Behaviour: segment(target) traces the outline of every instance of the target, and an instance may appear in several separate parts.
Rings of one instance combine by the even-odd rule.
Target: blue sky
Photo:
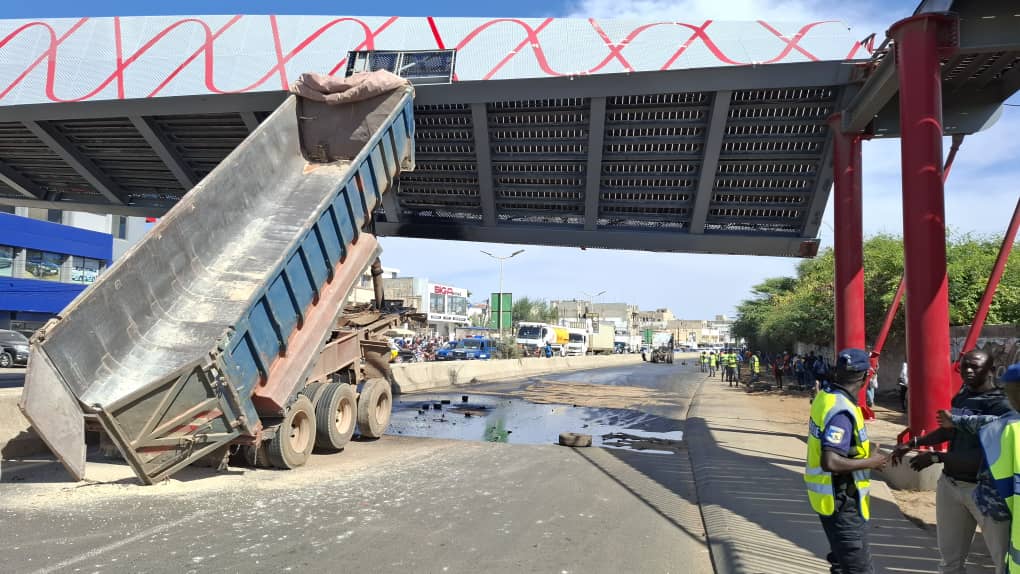
[[[651,20],[666,18],[686,21],[767,19],[773,21],[804,21],[822,19],[842,19],[861,37],[873,31],[881,33],[894,21],[910,14],[917,4],[915,0],[877,0],[839,3],[820,0],[583,0],[556,1],[520,0],[510,3],[478,2],[414,2],[402,1],[346,3],[311,0],[290,3],[279,0],[223,0],[216,2],[186,0],[164,3],[112,0],[53,0],[43,3],[6,1],[0,8],[1,18],[38,18],[123,15],[240,13],[439,16],[569,16],[622,17]],[[707,318],[719,313],[729,313],[749,292],[750,287],[768,276],[792,274],[797,260],[775,258],[622,252],[526,246],[526,252],[505,265],[504,287],[515,294],[550,299],[582,297],[582,292],[606,291],[602,301],[625,301],[645,308],[670,307],[683,318]],[[1003,232],[1016,200],[1020,169],[1013,138],[1020,129],[1020,108],[1006,108],[1002,119],[991,129],[966,140],[947,188],[947,223],[953,230],[987,234]],[[399,268],[404,275],[427,276],[433,281],[469,288],[478,300],[497,287],[497,264],[478,250],[507,254],[521,247],[452,242],[383,238],[385,266]],[[902,232],[898,139],[865,143],[864,172],[865,232]],[[831,246],[834,225],[830,201],[821,235],[824,246]]]

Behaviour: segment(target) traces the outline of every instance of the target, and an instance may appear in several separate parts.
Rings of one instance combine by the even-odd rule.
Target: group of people
[[[717,353],[713,351],[702,351],[699,358],[700,370],[712,376],[718,371],[722,380],[732,385],[739,384],[743,370],[746,366],[750,375],[750,382],[755,384],[760,378],[763,367],[772,374],[779,389],[783,389],[784,377],[788,377],[795,381],[800,390],[816,390],[827,384],[831,370],[829,361],[823,356],[810,352],[806,355],[792,354],[788,352],[778,353],[733,349],[724,349]]]
[[[830,545],[831,572],[844,574],[873,573],[866,527],[870,514],[870,471],[883,469],[887,464],[901,464],[910,451],[922,449],[908,464],[917,472],[937,463],[944,464],[936,489],[937,542],[941,558],[939,572],[943,574],[963,574],[976,528],[979,524],[997,574],[1020,574],[1020,520],[1012,520],[1016,500],[1020,499],[1020,384],[1020,364],[1011,365],[1000,378],[1003,388],[997,387],[991,375],[994,366],[988,354],[975,350],[961,356],[960,373],[964,384],[951,403],[952,409],[936,412],[940,427],[895,447],[889,455],[870,443],[857,396],[871,382],[869,354],[862,349],[846,349],[839,353],[830,383],[820,390],[812,403],[804,479],[810,504],[819,515]],[[948,443],[946,452],[927,450]]]
[[[401,351],[409,352],[414,354],[416,360],[421,361],[430,361],[435,360],[436,352],[450,343],[449,337],[439,336],[426,337],[422,336],[416,336],[405,338],[396,338],[392,339],[393,347],[391,350],[395,356],[400,354]]]

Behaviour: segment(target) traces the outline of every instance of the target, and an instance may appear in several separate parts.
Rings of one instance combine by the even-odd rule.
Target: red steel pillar
[[[835,348],[837,352],[846,348],[865,348],[865,320],[863,242],[862,173],[862,137],[858,134],[848,134],[841,131],[841,114],[836,113],[828,119],[833,136],[834,214],[837,225],[834,241],[835,271]],[[866,387],[861,390],[859,403],[867,418],[874,418],[865,401]]]
[[[899,78],[905,273],[906,288],[907,358],[910,379],[909,394],[909,430],[912,437],[937,429],[936,410],[949,408],[951,399],[948,299],[946,260],[942,150],[942,111],[940,53],[945,32],[955,20],[942,14],[923,14],[902,20],[893,25],[888,34],[895,40],[896,64]]]

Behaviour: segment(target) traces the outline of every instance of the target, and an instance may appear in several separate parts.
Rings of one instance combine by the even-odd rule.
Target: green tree
[[[752,296],[737,306],[737,318],[733,328],[734,335],[747,339],[751,345],[773,351],[789,350],[795,341],[831,346],[834,330],[834,253],[827,248],[814,259],[801,262],[794,277],[770,278],[752,289]],[[972,321],[999,250],[1001,238],[968,235],[950,235],[947,244],[947,266],[951,325],[965,325]],[[868,238],[864,244],[866,333],[871,338],[877,335],[900,281],[903,270],[903,247],[901,238],[883,234]],[[1014,250],[1010,258],[988,314],[987,323],[1020,323],[1020,255]],[[902,306],[892,326],[891,335],[903,335],[905,327]]]

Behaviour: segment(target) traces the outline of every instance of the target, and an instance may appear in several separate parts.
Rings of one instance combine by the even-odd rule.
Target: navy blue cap
[[[848,348],[839,352],[837,359],[836,368],[845,372],[860,373],[867,372],[870,368],[869,354],[865,350],[854,348]]]
[[[1000,378],[1000,382],[1007,383],[1020,383],[1020,363],[1009,366]]]

